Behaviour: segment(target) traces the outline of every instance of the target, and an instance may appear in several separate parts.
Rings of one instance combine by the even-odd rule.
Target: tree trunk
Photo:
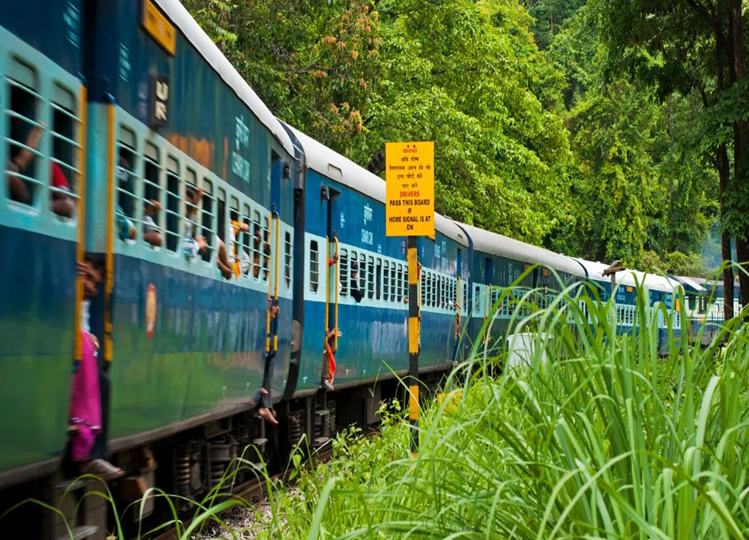
[[[725,206],[724,202],[727,185],[729,181],[730,167],[728,160],[728,153],[725,145],[720,145],[717,151],[716,162],[719,175],[720,205],[721,220],[723,223],[725,216]],[[724,291],[724,316],[725,320],[733,319],[733,303],[734,291],[732,266],[726,266],[723,271]],[[731,260],[730,234],[724,230],[721,233],[721,252],[724,263]]]
[[[740,84],[746,77],[746,53],[744,44],[742,10],[742,0],[727,0],[728,2],[730,51],[733,70],[733,82]],[[747,159],[749,155],[749,127],[744,119],[740,119],[734,123],[734,175],[732,185],[728,187],[734,194],[741,193],[743,185],[749,180]],[[741,231],[735,231],[737,246],[737,262],[743,264],[748,262],[749,250],[747,243],[749,236],[749,231],[745,225]],[[749,296],[749,277],[739,271],[740,289],[740,298],[745,301]],[[743,215],[749,212],[749,201],[745,201],[740,197],[734,197],[738,206],[730,211],[737,212]]]

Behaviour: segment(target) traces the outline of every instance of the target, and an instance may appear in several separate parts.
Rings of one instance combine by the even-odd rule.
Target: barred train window
[[[427,294],[428,286],[426,270],[422,269],[421,274],[420,281],[421,287],[421,306],[427,306]]]
[[[246,267],[246,259],[243,258],[243,251],[241,247],[244,239],[245,234],[241,229],[235,228],[235,223],[240,223],[242,222],[239,210],[239,200],[232,195],[229,200],[229,221],[228,226],[234,237],[235,242],[231,245],[227,244],[226,247],[229,252],[227,253],[230,258],[235,257],[239,264],[240,272],[240,278],[244,270],[242,269]]]
[[[292,262],[292,249],[291,234],[287,231],[285,234],[285,264],[284,268],[285,274],[284,273],[286,286],[288,290],[291,286]]]
[[[194,238],[198,230],[200,219],[200,207],[193,204],[186,199],[185,200],[185,227],[186,229],[184,233],[185,237]],[[197,176],[194,170],[186,168],[186,176],[185,180],[186,184],[186,189],[189,188],[194,194],[197,190]]]
[[[132,219],[135,215],[136,202],[136,194],[138,178],[135,173],[137,161],[137,155],[135,151],[136,141],[134,132],[121,126],[117,146],[118,150],[117,177],[117,207],[116,212],[124,217]],[[135,239],[136,231],[134,224],[129,219],[117,219],[117,234],[119,239]]]
[[[352,250],[351,255],[351,268],[350,281],[349,281],[351,291],[355,290],[359,288],[357,282],[359,275],[358,260],[358,256],[356,252]]]
[[[390,276],[389,267],[389,261],[384,261],[383,282],[383,300],[387,301],[389,297],[389,274]]]
[[[77,167],[79,153],[81,146],[77,143],[80,120],[75,114],[77,108],[74,94],[56,84],[53,88],[53,95],[50,105],[53,111],[52,128],[50,133],[52,137],[52,147],[50,176],[50,199],[52,211],[60,216],[69,218],[73,217],[75,205],[73,201],[78,198],[78,180],[81,172]]]
[[[226,245],[226,233],[227,229],[226,214],[226,194],[224,189],[218,189],[216,213],[216,229],[218,238],[225,242],[225,247],[228,249]]]
[[[373,256],[369,256],[368,261],[367,277],[368,279],[368,297],[370,300],[374,298],[375,288],[375,271],[374,260]]]
[[[255,211],[253,215],[253,223],[252,234],[253,238],[252,243],[253,254],[252,258],[253,262],[253,275],[255,279],[259,279],[260,275],[261,256],[261,252],[263,249],[263,244],[262,240],[263,236],[261,228],[260,215],[258,211]],[[317,246],[316,242],[314,246]]]
[[[213,238],[214,224],[213,201],[214,203],[212,183],[208,179],[204,178],[203,183],[203,196],[201,200],[202,205],[201,215],[202,219],[201,226],[201,234],[205,239],[207,246],[202,257],[204,261],[209,262],[212,256],[214,243]]]
[[[317,241],[313,240],[310,244],[310,290],[315,293],[318,291],[319,285],[319,247]]]
[[[408,300],[409,288],[409,284],[406,267],[403,265],[401,265],[401,271],[403,279],[402,281],[403,285],[402,290],[402,299]]]
[[[142,230],[145,239],[153,245],[159,246],[161,244],[147,236],[147,233],[156,232],[160,232],[160,214],[157,204],[160,204],[161,198],[159,151],[152,143],[146,143],[144,154],[145,172],[143,182],[143,207]]]
[[[271,249],[269,244],[270,240],[269,220],[266,216],[263,220],[263,266],[262,277],[263,281],[268,281]]]
[[[169,251],[176,252],[178,248],[181,235],[180,228],[181,221],[180,217],[182,213],[180,209],[181,191],[181,179],[179,175],[179,164],[171,155],[167,160],[167,205],[165,213],[166,215],[166,246]]]
[[[251,213],[249,205],[245,204],[243,207],[242,221],[247,227],[247,231],[242,234],[242,239],[241,244],[244,252],[243,256],[247,256],[248,264],[244,265],[243,272],[245,275],[249,276],[251,265],[250,263],[253,258],[251,230],[252,232],[251,219]]]
[[[396,275],[397,271],[396,267],[396,263],[391,263],[391,282],[390,301],[395,303],[397,291],[400,287],[397,287],[397,280]]]
[[[38,116],[40,96],[34,91],[38,86],[38,77],[34,70],[14,58],[10,62],[7,83],[9,102],[9,108],[5,110],[8,120],[3,120],[9,127],[9,136],[5,139],[8,144],[8,161],[5,165],[9,199],[23,204],[34,205],[42,184],[39,173],[41,169],[36,162],[43,157],[38,148],[44,129],[36,120]]]
[[[339,275],[340,291],[340,295],[346,297],[348,294],[349,270],[348,253],[345,248],[341,248],[339,254]]]
[[[379,300],[382,298],[382,260],[378,258],[376,262],[376,299]]]

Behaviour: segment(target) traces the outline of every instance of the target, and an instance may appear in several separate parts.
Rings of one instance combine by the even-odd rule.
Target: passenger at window
[[[54,213],[62,217],[69,218],[73,216],[75,206],[73,200],[69,195],[70,191],[70,186],[62,170],[58,164],[53,162],[51,166],[51,181],[52,187],[57,189],[51,192],[51,208]]]
[[[203,193],[202,189],[187,185],[186,190],[186,203],[185,235],[183,243],[185,256],[189,260],[195,258],[199,254],[204,253],[207,247],[207,240],[202,236],[195,236],[195,227],[197,212]]]
[[[358,265],[357,261],[353,260],[351,262],[351,267],[352,273],[350,285],[351,296],[354,298],[357,303],[360,303],[364,296],[364,292],[360,290],[358,284],[359,280],[358,269]]]
[[[241,255],[238,252],[239,245],[238,240],[238,235],[242,232],[249,232],[249,225],[232,219],[229,230],[229,248],[227,249],[223,241],[219,239],[219,255],[217,259],[217,263],[225,279],[230,279],[233,274],[238,278],[241,276],[244,264],[249,265],[249,260],[245,259],[246,255],[243,251]],[[242,262],[240,265],[240,257],[242,257]]]
[[[163,242],[163,237],[159,229],[154,220],[154,216],[162,209],[161,203],[156,200],[152,199],[146,202],[146,208],[144,209],[143,236],[144,240],[155,247],[160,247]]]
[[[339,257],[337,253],[335,253],[332,258],[328,260],[328,263],[329,267],[337,263]]]
[[[264,273],[267,273],[268,267],[268,263],[271,251],[268,242],[264,241],[262,235],[260,228],[256,226],[254,238],[254,255],[253,259],[254,269],[253,271],[255,279],[259,277],[260,269],[260,260],[261,246],[264,254],[263,267]]]

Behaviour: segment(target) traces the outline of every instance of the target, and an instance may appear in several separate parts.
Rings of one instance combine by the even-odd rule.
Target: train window
[[[318,291],[319,285],[319,249],[318,242],[312,239],[310,246],[310,290],[315,293]]]
[[[190,248],[192,242],[186,239],[192,239],[196,236],[196,232],[199,225],[200,217],[200,207],[194,204],[186,198],[185,201],[185,228],[184,235],[186,240],[184,244],[185,255],[189,260],[194,256],[194,252]],[[194,194],[197,189],[197,175],[192,169],[186,168],[185,188]]]
[[[427,292],[428,288],[426,270],[422,269],[420,278],[421,298],[421,305],[427,306]]]
[[[51,136],[52,140],[50,191],[51,191],[50,202],[52,211],[59,216],[67,218],[73,217],[75,205],[74,201],[77,197],[79,179],[81,172],[77,167],[78,159],[81,148],[77,141],[80,119],[75,115],[76,107],[75,99],[72,93],[56,84],[53,90],[53,98],[50,103],[53,113]]]
[[[178,248],[181,235],[180,226],[182,213],[180,209],[181,203],[181,179],[179,173],[179,163],[170,155],[167,159],[167,203],[165,212],[166,218],[166,246],[169,251],[176,252]]]
[[[260,275],[261,252],[263,247],[262,242],[263,235],[261,229],[260,215],[258,211],[255,211],[253,215],[252,232],[252,248],[253,254],[252,258],[253,262],[253,275],[255,279],[259,279]]]
[[[251,233],[252,229],[251,222],[251,213],[249,205],[246,204],[243,206],[242,221],[247,227],[247,232],[244,232],[241,236],[241,243],[243,251],[243,256],[249,261],[251,261],[253,256],[251,245]],[[251,265],[247,264],[243,269],[244,275],[249,276],[249,273]]]
[[[360,257],[359,270],[359,288],[362,293],[362,298],[366,297],[367,287],[367,271],[366,256],[362,253]]]
[[[402,288],[402,274],[401,265],[394,263],[393,266],[393,272],[395,272],[395,276],[394,280],[395,284],[393,288],[393,293],[394,301],[399,301]]]
[[[271,251],[270,244],[270,239],[269,220],[267,216],[263,220],[263,258],[262,281],[268,281],[270,258]]]
[[[285,281],[287,290],[291,288],[292,262],[292,249],[291,234],[287,231],[285,234],[285,243],[284,241],[285,249],[284,272]]]
[[[213,188],[212,183],[204,177],[203,182],[203,196],[201,200],[201,236],[203,236],[206,242],[206,248],[203,253],[202,259],[207,262],[211,261],[213,250],[214,215],[213,204],[214,200],[213,195]]]
[[[376,299],[379,300],[382,298],[382,260],[378,258],[376,262]]]
[[[348,295],[349,273],[349,267],[348,252],[344,247],[339,250],[339,284],[340,295],[344,297]]]
[[[368,297],[370,300],[374,298],[375,286],[374,287],[375,277],[375,273],[374,258],[371,256],[369,256],[368,261],[367,278],[368,276]]]
[[[239,202],[237,198],[233,196],[229,198],[229,222],[227,231],[230,231],[229,237],[230,241],[226,244],[227,254],[230,261],[234,260],[234,264],[238,264],[239,272],[238,277],[245,273],[248,266],[248,259],[242,247],[245,234],[243,232],[240,227],[242,223],[241,216],[239,210]]]
[[[4,111],[8,118],[6,125],[9,125],[9,137],[4,138],[8,145],[7,151],[9,159],[6,165],[7,186],[9,199],[23,204],[33,205],[37,194],[43,185],[39,173],[42,168],[37,166],[36,159],[44,157],[38,149],[45,128],[36,121],[40,96],[34,90],[38,85],[37,75],[34,70],[14,58],[10,62],[7,80],[9,103],[9,108]]]
[[[350,281],[349,281],[352,292],[359,288],[357,283],[357,279],[360,275],[360,271],[358,263],[358,256],[356,252],[352,250],[351,255],[351,270]],[[356,274],[357,278],[354,277]]]
[[[226,194],[224,189],[218,189],[217,202],[217,225],[216,229],[218,238],[224,241],[227,250],[230,249],[226,244],[227,221],[226,218]]]
[[[384,261],[383,280],[383,300],[388,301],[390,288],[389,286],[390,282],[389,261]]]
[[[407,272],[407,268],[405,265],[401,265],[401,271],[403,279],[402,292],[402,300],[405,300],[407,302],[409,294],[409,284]]]
[[[395,303],[396,299],[397,291],[400,289],[397,285],[397,268],[395,263],[391,263],[391,273],[390,271],[391,278],[391,282],[390,301]]]
[[[473,300],[473,307],[474,315],[479,316],[481,313],[481,305],[482,307],[481,299],[481,287],[477,284],[474,289]]]
[[[118,152],[118,161],[116,169],[117,179],[117,200],[116,217],[117,235],[121,240],[134,240],[136,236],[136,228],[132,220],[135,214],[135,205],[138,176],[134,173],[138,157],[135,151],[135,134],[131,131],[123,127],[120,130],[119,139],[117,144]]]
[[[161,245],[162,241],[160,221],[161,192],[160,175],[159,150],[152,143],[145,143],[144,155],[143,202],[142,232],[144,240],[153,246],[157,247]]]

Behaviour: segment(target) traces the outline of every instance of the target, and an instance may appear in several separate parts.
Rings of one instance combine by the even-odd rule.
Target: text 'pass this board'
[[[404,143],[386,143],[386,232],[387,236],[423,236],[434,237],[434,142],[406,142]]]

